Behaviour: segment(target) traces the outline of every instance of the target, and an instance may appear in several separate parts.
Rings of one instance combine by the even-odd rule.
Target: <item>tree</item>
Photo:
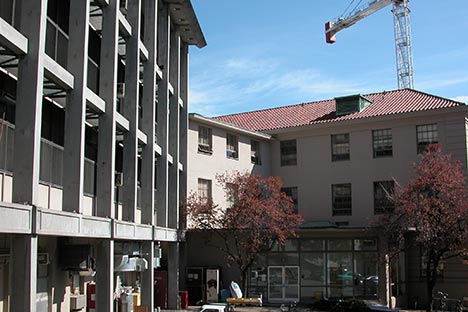
[[[186,207],[189,223],[189,228],[208,230],[221,240],[221,244],[211,244],[225,254],[229,263],[236,266],[241,271],[241,284],[246,292],[247,288],[247,273],[249,267],[259,254],[270,249],[276,241],[282,246],[288,237],[295,237],[295,230],[302,221],[302,217],[294,212],[292,199],[281,191],[282,182],[279,177],[263,177],[246,173],[235,172],[231,174],[217,174],[216,179],[223,189],[230,204],[230,208],[224,209],[210,199],[201,197],[193,193],[188,196]]]
[[[411,178],[406,186],[398,186],[392,196],[395,203],[395,209],[392,213],[381,217],[376,228],[387,238],[389,252],[393,254],[398,253],[399,249],[398,242],[406,235],[412,235],[416,243],[421,246],[425,254],[422,261],[425,266],[426,284],[428,302],[427,311],[432,310],[433,293],[438,277],[439,265],[448,258],[466,256],[468,245],[468,199],[466,179],[466,173],[460,162],[452,160],[450,155],[443,154],[438,145],[429,145],[418,162],[414,164]]]

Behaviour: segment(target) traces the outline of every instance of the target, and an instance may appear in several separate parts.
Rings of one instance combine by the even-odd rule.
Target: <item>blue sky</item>
[[[192,46],[190,53],[190,111],[209,116],[221,115],[320,100],[351,94],[376,92],[397,89],[396,67],[393,25],[393,16],[389,6],[337,34],[337,42],[331,45],[324,42],[324,22],[340,16],[352,0],[296,0],[290,1],[268,0],[191,0],[208,44],[203,50]],[[468,0],[410,0],[415,89],[468,103]],[[370,0],[361,0],[364,4]]]

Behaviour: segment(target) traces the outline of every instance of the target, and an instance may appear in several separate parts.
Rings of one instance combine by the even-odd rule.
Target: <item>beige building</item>
[[[0,0],[0,311],[36,312],[95,311],[133,311],[133,306],[141,305],[140,311],[154,311],[155,307],[175,309],[178,302],[180,245],[184,228],[180,223],[180,204],[186,193],[187,170],[188,84],[188,46],[204,47],[206,43],[190,0]]]
[[[214,201],[223,205],[225,201],[223,191],[215,182],[215,173],[233,170],[246,170],[266,175],[275,175],[282,178],[285,192],[293,197],[299,213],[304,216],[304,223],[299,230],[299,238],[259,259],[251,268],[249,280],[249,292],[261,292],[269,302],[297,300],[305,302],[320,294],[329,297],[347,296],[388,299],[385,278],[385,268],[378,260],[379,241],[365,229],[373,219],[393,206],[384,193],[394,188],[394,179],[403,184],[408,181],[411,165],[428,143],[439,143],[444,151],[467,166],[467,125],[468,109],[464,104],[414,90],[405,89],[359,96],[353,95],[328,100],[210,118],[190,114],[189,131],[189,190],[213,197]],[[398,268],[392,269],[393,280],[397,282],[392,291],[400,306],[413,305],[415,301],[424,302],[425,293],[420,251],[413,248],[400,257]],[[460,298],[465,295],[460,287],[461,277],[468,277],[468,271],[458,259],[445,268],[438,288],[449,292],[451,297]],[[224,262],[214,250],[203,257],[195,257],[189,261],[189,266],[213,266]],[[236,277],[236,272],[220,265],[225,284]],[[190,250],[200,248],[195,237],[201,233],[189,235]],[[261,166],[254,164],[257,156],[256,146],[260,146]]]

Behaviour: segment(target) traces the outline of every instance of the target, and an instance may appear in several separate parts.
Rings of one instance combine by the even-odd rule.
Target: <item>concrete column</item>
[[[42,111],[43,81],[44,70],[43,63],[45,47],[47,0],[38,0],[36,1],[22,1],[20,17],[20,32],[28,38],[28,54],[19,58],[16,103],[15,132],[15,140],[14,145],[15,155],[22,155],[14,158],[13,181],[13,191],[12,198],[13,202],[37,204],[38,200],[38,189],[40,169],[40,154]]]
[[[127,18],[132,28],[132,35],[126,39],[125,74],[125,95],[123,111],[124,115],[129,121],[129,131],[124,134],[123,149],[123,185],[122,216],[123,220],[134,222],[136,213],[137,183],[138,149],[137,133],[139,120],[138,104],[139,102],[139,73],[140,57],[139,42],[140,38],[141,4],[139,0],[128,0],[127,7]]]
[[[147,306],[149,311],[154,311],[154,270],[153,266],[154,254],[155,243],[152,241],[146,241],[142,243],[142,250],[144,257],[148,262],[148,270],[142,272],[142,279],[141,283],[142,287],[141,292],[142,290],[142,305]]]
[[[37,275],[37,256],[38,240],[37,236],[23,235],[12,235],[10,257],[14,261],[10,261],[10,312],[23,312],[25,311],[36,312]]]
[[[183,170],[179,174],[179,197],[182,202],[186,199],[187,193],[187,175],[188,169],[187,165],[188,149],[188,104],[188,45],[182,42],[180,52],[180,86],[179,93],[184,105],[180,111],[180,140],[179,161],[183,166]],[[179,246],[179,270],[180,274],[179,281],[179,290],[187,290],[186,282],[187,256],[187,242],[181,242]],[[186,229],[186,219],[181,210],[179,212],[179,229],[184,230]]]
[[[177,299],[179,288],[179,242],[169,242],[168,245],[168,260],[169,258],[168,265],[168,309],[176,309],[177,305]]]
[[[167,4],[163,4],[163,6],[158,12],[158,61],[163,73],[163,79],[158,82],[158,95],[157,118],[157,131],[158,143],[161,147],[162,151],[162,155],[158,158],[157,165],[157,192],[156,199],[157,221],[157,226],[168,227],[168,216],[167,212],[168,202],[168,170],[169,124],[168,120],[169,106],[169,81],[170,65],[169,61],[170,43],[170,25],[171,23]]]
[[[173,31],[171,33],[170,66],[170,81],[174,89],[174,95],[170,97],[169,102],[170,107],[169,122],[169,152],[173,159],[173,164],[169,168],[169,174],[168,181],[169,185],[168,202],[168,227],[177,229],[179,224],[179,166],[178,166],[180,159],[179,154],[180,122],[180,107],[179,103],[180,87],[180,55],[181,39],[177,32]]]
[[[141,223],[146,224],[155,224],[154,215],[154,203],[155,199],[154,195],[155,183],[155,141],[156,95],[156,85],[157,39],[157,23],[158,1],[145,1],[145,5],[144,10],[145,14],[144,35],[144,44],[148,51],[149,57],[148,61],[144,63],[142,101],[142,107],[143,113],[141,129],[147,135],[147,144],[142,147],[141,158]]]
[[[113,299],[114,283],[114,240],[101,240],[96,245],[95,253],[96,251],[96,311],[114,311]]]
[[[188,157],[188,106],[189,108],[188,98],[188,45],[182,42],[180,50],[180,82],[179,95],[184,104],[180,111],[179,129],[180,133],[179,161],[182,165],[183,169],[179,174],[179,200],[183,202],[186,199],[188,186],[187,187]],[[179,212],[179,229],[186,230],[186,219],[181,210]]]
[[[68,92],[65,113],[64,153],[63,166],[67,172],[63,176],[63,211],[71,211],[82,212],[82,206],[84,175],[85,131],[86,98],[87,80],[88,54],[89,18],[89,1],[85,0],[75,0],[70,2],[70,11],[68,51],[68,70],[74,77],[74,89]]]
[[[115,141],[116,122],[115,124],[117,85],[117,67],[118,45],[118,20],[119,0],[109,0],[109,5],[102,8],[103,12],[103,18],[101,48],[99,94],[106,104],[105,108],[106,112],[100,116],[99,121],[98,148],[98,156],[96,178],[97,212],[97,216],[114,218],[115,214],[114,194],[115,176]]]

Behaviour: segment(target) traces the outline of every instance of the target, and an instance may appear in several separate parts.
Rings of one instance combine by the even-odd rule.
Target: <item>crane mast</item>
[[[414,89],[413,74],[412,47],[411,42],[410,19],[409,17],[410,11],[408,4],[409,0],[372,0],[364,7],[358,8],[349,13],[348,16],[339,18],[335,21],[330,21],[325,24],[326,43],[334,43],[336,40],[336,33],[355,24],[362,19],[376,12],[390,4],[393,3],[392,11],[394,18],[394,30],[398,87],[400,89],[409,88]]]

